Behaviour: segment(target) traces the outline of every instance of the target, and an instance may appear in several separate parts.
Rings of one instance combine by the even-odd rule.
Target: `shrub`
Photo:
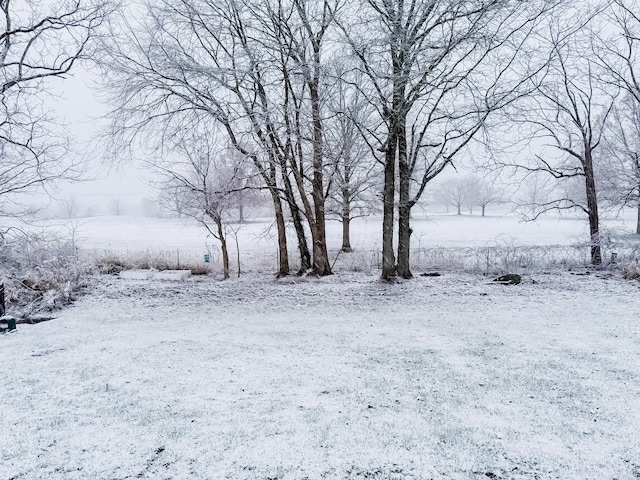
[[[640,271],[637,264],[630,264],[622,267],[622,275],[624,279],[631,280],[640,280]]]
[[[5,284],[5,299],[8,312],[17,317],[28,319],[36,315],[55,310],[72,302],[80,291],[89,286],[88,280],[94,269],[92,263],[81,259],[73,240],[45,232],[30,232],[19,230],[10,230],[1,236],[0,253],[0,281]]]

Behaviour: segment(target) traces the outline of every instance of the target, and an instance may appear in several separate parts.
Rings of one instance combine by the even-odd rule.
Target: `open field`
[[[185,281],[129,280],[104,275],[87,295],[49,321],[34,325],[20,325],[17,333],[0,336],[2,414],[0,418],[0,478],[5,479],[453,479],[640,479],[640,288],[638,281],[624,281],[615,269],[586,273],[584,269],[527,273],[519,286],[491,284],[490,277],[457,271],[390,284],[379,281],[377,270],[354,272],[345,268],[329,278],[274,278],[260,268],[249,268],[249,273],[222,283],[213,276],[193,277]],[[156,224],[139,237],[122,228],[121,224],[101,231],[115,233],[111,248],[137,250],[141,237],[157,241],[162,229]],[[173,231],[173,244],[153,248],[191,249],[191,226]],[[560,219],[554,227],[537,226],[548,234],[546,244],[559,244],[561,224],[570,232],[581,225]],[[107,248],[97,243],[99,224],[78,233],[88,247]],[[486,242],[497,231],[486,228],[475,231],[476,242]],[[465,230],[455,217],[443,221],[453,232]],[[262,247],[256,242],[254,262]],[[516,236],[515,226],[504,233]]]
[[[557,263],[573,266],[588,262],[589,256],[587,223],[581,218],[549,215],[536,222],[523,222],[516,216],[507,214],[494,216],[433,214],[425,218],[415,218],[412,222],[412,264],[416,272],[429,268],[437,268],[472,271],[480,273],[493,273],[506,270],[539,269]],[[77,245],[90,251],[94,257],[113,256],[129,259],[144,256],[153,256],[164,259],[175,266],[203,266],[204,254],[210,254],[212,272],[221,272],[219,246],[217,240],[207,235],[205,229],[188,219],[167,219],[118,216],[108,216],[56,222],[57,229],[66,234],[73,234]],[[341,224],[335,221],[327,222],[327,239],[331,257],[339,271],[360,271],[372,273],[379,269],[381,245],[381,219],[377,217],[355,219],[352,223],[351,245],[356,252],[350,255],[339,255],[342,238]],[[277,247],[274,227],[269,219],[255,219],[239,226],[235,224],[242,270],[269,273],[277,269]],[[618,251],[622,260],[626,252],[640,250],[640,237],[631,233],[635,227],[635,212],[631,211],[621,218],[602,221],[605,259],[613,251]],[[228,235],[232,272],[236,269],[236,239],[234,235]],[[290,258],[294,267],[297,259],[295,234],[291,231],[289,240]]]

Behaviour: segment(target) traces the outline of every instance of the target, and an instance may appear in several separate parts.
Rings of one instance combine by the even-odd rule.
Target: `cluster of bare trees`
[[[223,138],[251,167],[242,171],[261,179],[261,187],[270,192],[278,225],[280,275],[289,274],[286,220],[295,230],[302,273],[331,274],[325,231],[326,215],[335,215],[343,222],[343,250],[350,251],[349,226],[352,217],[371,210],[377,192],[382,203],[382,278],[411,277],[410,262],[411,211],[431,181],[475,145],[495,143],[496,132],[509,148],[492,155],[495,168],[514,170],[523,184],[554,183],[554,196],[526,206],[534,218],[548,209],[578,209],[586,214],[590,226],[592,263],[601,263],[597,172],[619,170],[630,186],[608,174],[609,202],[631,204],[639,197],[628,123],[621,116],[634,114],[619,101],[624,90],[627,105],[639,99],[635,80],[636,16],[631,4],[622,0],[587,3],[578,7],[566,1],[466,0],[362,0],[348,3],[342,0],[184,0],[137,4],[135,23],[126,13],[114,23],[113,35],[102,45],[104,77],[116,86],[113,131],[114,145],[149,147],[156,157],[166,157],[192,131],[207,131],[205,140],[189,137],[189,149],[212,137]],[[494,190],[476,194],[482,208],[497,199]],[[215,195],[228,195],[243,187],[220,185]]]
[[[117,149],[131,145],[150,149],[149,155],[170,158],[177,143],[197,150],[200,141],[189,134],[197,130],[225,140],[251,165],[250,174],[261,178],[262,187],[270,192],[275,211],[279,243],[280,276],[290,273],[285,219],[290,220],[296,234],[301,270],[321,275],[331,274],[326,242],[325,223],[327,214],[337,210],[344,227],[343,250],[349,250],[348,222],[366,207],[361,199],[382,183],[383,239],[382,278],[410,277],[410,210],[422,196],[428,183],[454,161],[484,127],[489,116],[528,92],[529,82],[546,64],[531,62],[527,43],[554,2],[524,2],[508,0],[433,1],[253,0],[144,2],[131,6],[113,24],[112,34],[101,47],[103,76],[114,89],[113,145]],[[226,186],[215,195],[229,195],[239,188]]]
[[[318,276],[331,273],[325,237],[325,205],[330,183],[325,177],[329,150],[325,131],[328,91],[332,82],[325,67],[331,56],[329,42],[336,27],[335,16],[341,2],[245,2],[227,1],[219,2],[194,0],[157,2],[137,6],[145,13],[135,25],[124,15],[117,19],[113,33],[120,41],[107,40],[102,49],[105,76],[122,87],[117,93],[118,108],[115,116],[113,136],[115,148],[135,144],[152,149],[155,156],[169,155],[178,143],[197,150],[206,137],[194,138],[189,132],[198,131],[222,139],[239,152],[249,174],[261,178],[263,188],[269,191],[275,210],[279,248],[279,275],[286,275],[290,271],[286,230],[287,213],[295,229],[302,273],[312,269]],[[213,193],[222,196],[237,192],[237,187],[226,187]],[[307,228],[311,235],[311,247],[307,239]]]
[[[278,275],[290,274],[288,229],[294,233],[301,273],[331,274],[325,223],[330,215],[343,223],[343,251],[350,251],[349,229],[352,218],[382,210],[382,278],[410,278],[411,211],[438,175],[473,152],[488,152],[495,171],[513,172],[523,187],[536,190],[526,208],[533,218],[550,209],[579,209],[589,219],[592,263],[601,263],[599,204],[637,207],[640,234],[640,208],[638,43],[640,39],[640,15],[632,0],[593,0],[577,6],[565,0],[167,0],[129,2],[107,17],[106,2],[79,0],[56,3],[49,12],[39,3],[2,0],[2,122],[0,128],[0,208],[7,213],[17,194],[73,174],[77,165],[67,159],[65,141],[56,141],[38,100],[48,77],[64,77],[86,53],[88,42],[106,25],[90,57],[99,67],[113,107],[109,136],[113,154],[143,157],[146,165],[162,175],[161,184],[175,208],[200,220],[226,249],[225,219],[232,203],[259,189],[269,196],[275,215],[279,254]],[[474,203],[484,208],[498,198],[490,183],[477,182]]]
[[[435,189],[433,199],[438,203],[443,205],[455,207],[458,215],[462,215],[462,209],[466,206],[469,210],[469,214],[473,213],[473,207],[478,206],[481,210],[481,216],[485,216],[486,210],[488,206],[494,204],[507,203],[508,200],[502,188],[496,184],[494,179],[475,176],[466,176],[464,177],[456,177],[445,180]]]

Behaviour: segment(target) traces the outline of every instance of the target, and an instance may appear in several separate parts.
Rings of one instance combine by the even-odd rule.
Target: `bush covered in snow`
[[[44,312],[50,312],[70,303],[82,289],[87,288],[89,276],[94,270],[92,262],[82,259],[72,238],[66,238],[44,230],[37,232],[11,229],[0,236],[0,280],[5,286],[5,299],[7,306],[7,311],[16,316],[27,319]]]
[[[623,278],[630,280],[640,280],[640,267],[636,264],[630,264],[623,266],[622,270]]]

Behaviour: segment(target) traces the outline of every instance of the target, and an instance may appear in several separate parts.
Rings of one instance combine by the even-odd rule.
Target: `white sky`
[[[100,118],[108,110],[100,101],[91,80],[91,75],[79,66],[73,75],[61,80],[52,80],[51,87],[55,97],[52,102],[53,114],[66,125],[72,136],[72,149],[87,158],[91,165],[90,177],[96,180],[62,184],[56,194],[57,198],[74,197],[80,203],[103,203],[117,197],[128,203],[139,203],[144,197],[155,197],[154,193],[144,178],[144,172],[133,165],[124,166],[116,170],[112,168],[97,153],[97,137],[101,123]]]

